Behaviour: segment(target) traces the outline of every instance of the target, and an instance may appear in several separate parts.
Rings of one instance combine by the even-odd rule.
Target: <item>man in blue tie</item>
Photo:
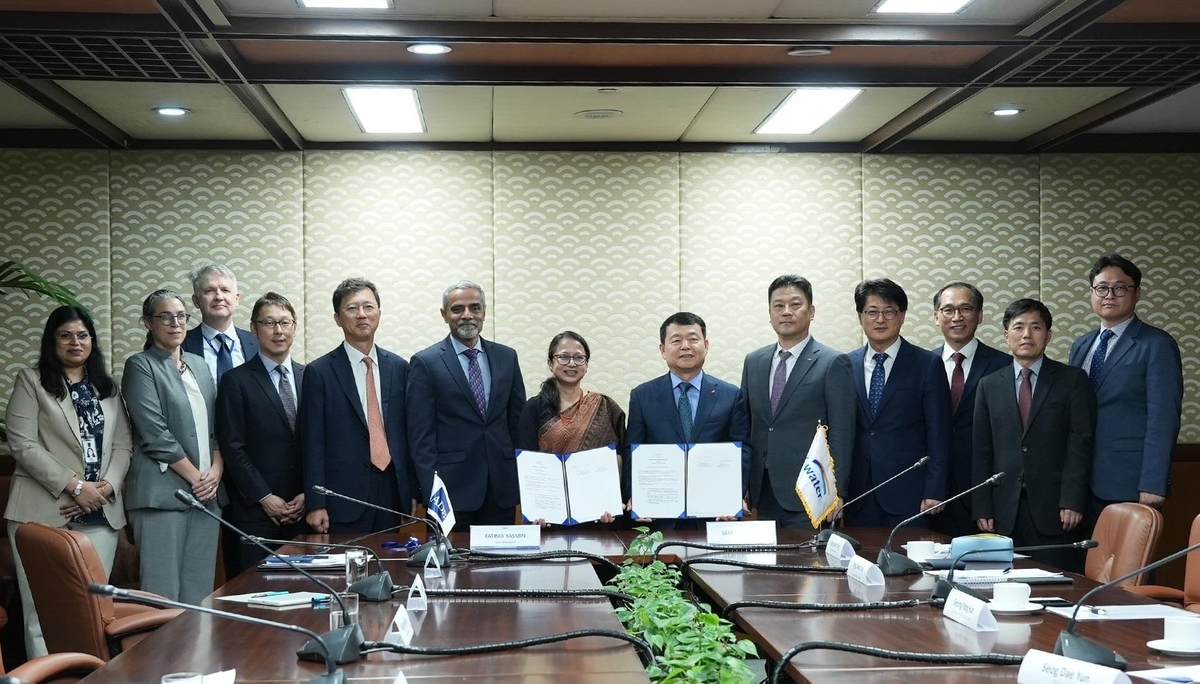
[[[228,267],[214,263],[208,263],[192,271],[189,276],[193,291],[192,302],[201,311],[202,323],[187,332],[183,344],[183,350],[203,357],[217,385],[226,372],[258,354],[259,346],[255,336],[248,331],[235,327],[233,322],[240,300],[236,277]]]
[[[1162,504],[1167,493],[1172,455],[1180,429],[1183,389],[1181,358],[1177,343],[1170,334],[1139,319],[1134,310],[1141,296],[1141,270],[1119,253],[1099,258],[1089,273],[1090,302],[1102,325],[1077,339],[1070,349],[1069,364],[1085,369],[1097,396],[1096,451],[1091,477],[1091,497],[1084,525],[1089,534],[1102,509],[1113,502],[1137,502],[1157,508]]]

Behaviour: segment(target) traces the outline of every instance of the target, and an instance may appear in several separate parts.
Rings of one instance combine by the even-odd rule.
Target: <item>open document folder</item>
[[[631,466],[632,480],[632,516],[636,518],[703,518],[742,515],[742,451],[740,443],[686,444],[649,444],[633,445]]]
[[[621,497],[616,445],[567,454],[554,454],[532,451],[517,451],[517,460],[522,516],[526,522],[539,519],[558,524],[571,525],[600,519],[606,511],[615,516],[621,514],[623,507]]]

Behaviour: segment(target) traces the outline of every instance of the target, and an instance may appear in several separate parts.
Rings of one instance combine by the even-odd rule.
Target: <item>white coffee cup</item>
[[[916,561],[924,561],[933,557],[935,553],[935,542],[931,541],[909,541],[906,546],[906,552],[908,557]]]
[[[1183,616],[1173,616],[1164,619],[1164,642],[1182,650],[1200,649],[1200,616],[1195,617]]]
[[[993,587],[993,602],[997,608],[1006,609],[1021,609],[1028,605],[1031,593],[1030,585],[1019,582],[998,582]]]

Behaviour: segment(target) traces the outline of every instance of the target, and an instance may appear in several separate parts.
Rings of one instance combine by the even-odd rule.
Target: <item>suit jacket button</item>
[[[773,432],[774,430],[774,428],[772,427],[768,427],[768,432]]]
[[[870,433],[871,436],[875,436],[876,435],[876,431],[872,430]]]
[[[1022,452],[1028,452],[1028,447],[1023,446],[1022,448]]]

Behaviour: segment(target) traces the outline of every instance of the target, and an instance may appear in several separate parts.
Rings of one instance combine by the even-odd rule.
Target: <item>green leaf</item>
[[[14,260],[10,260],[0,263],[0,290],[12,290],[23,291],[26,295],[37,294],[43,295],[63,305],[78,307],[86,311],[86,307],[78,301],[73,292],[64,286],[47,281],[24,265]]]

